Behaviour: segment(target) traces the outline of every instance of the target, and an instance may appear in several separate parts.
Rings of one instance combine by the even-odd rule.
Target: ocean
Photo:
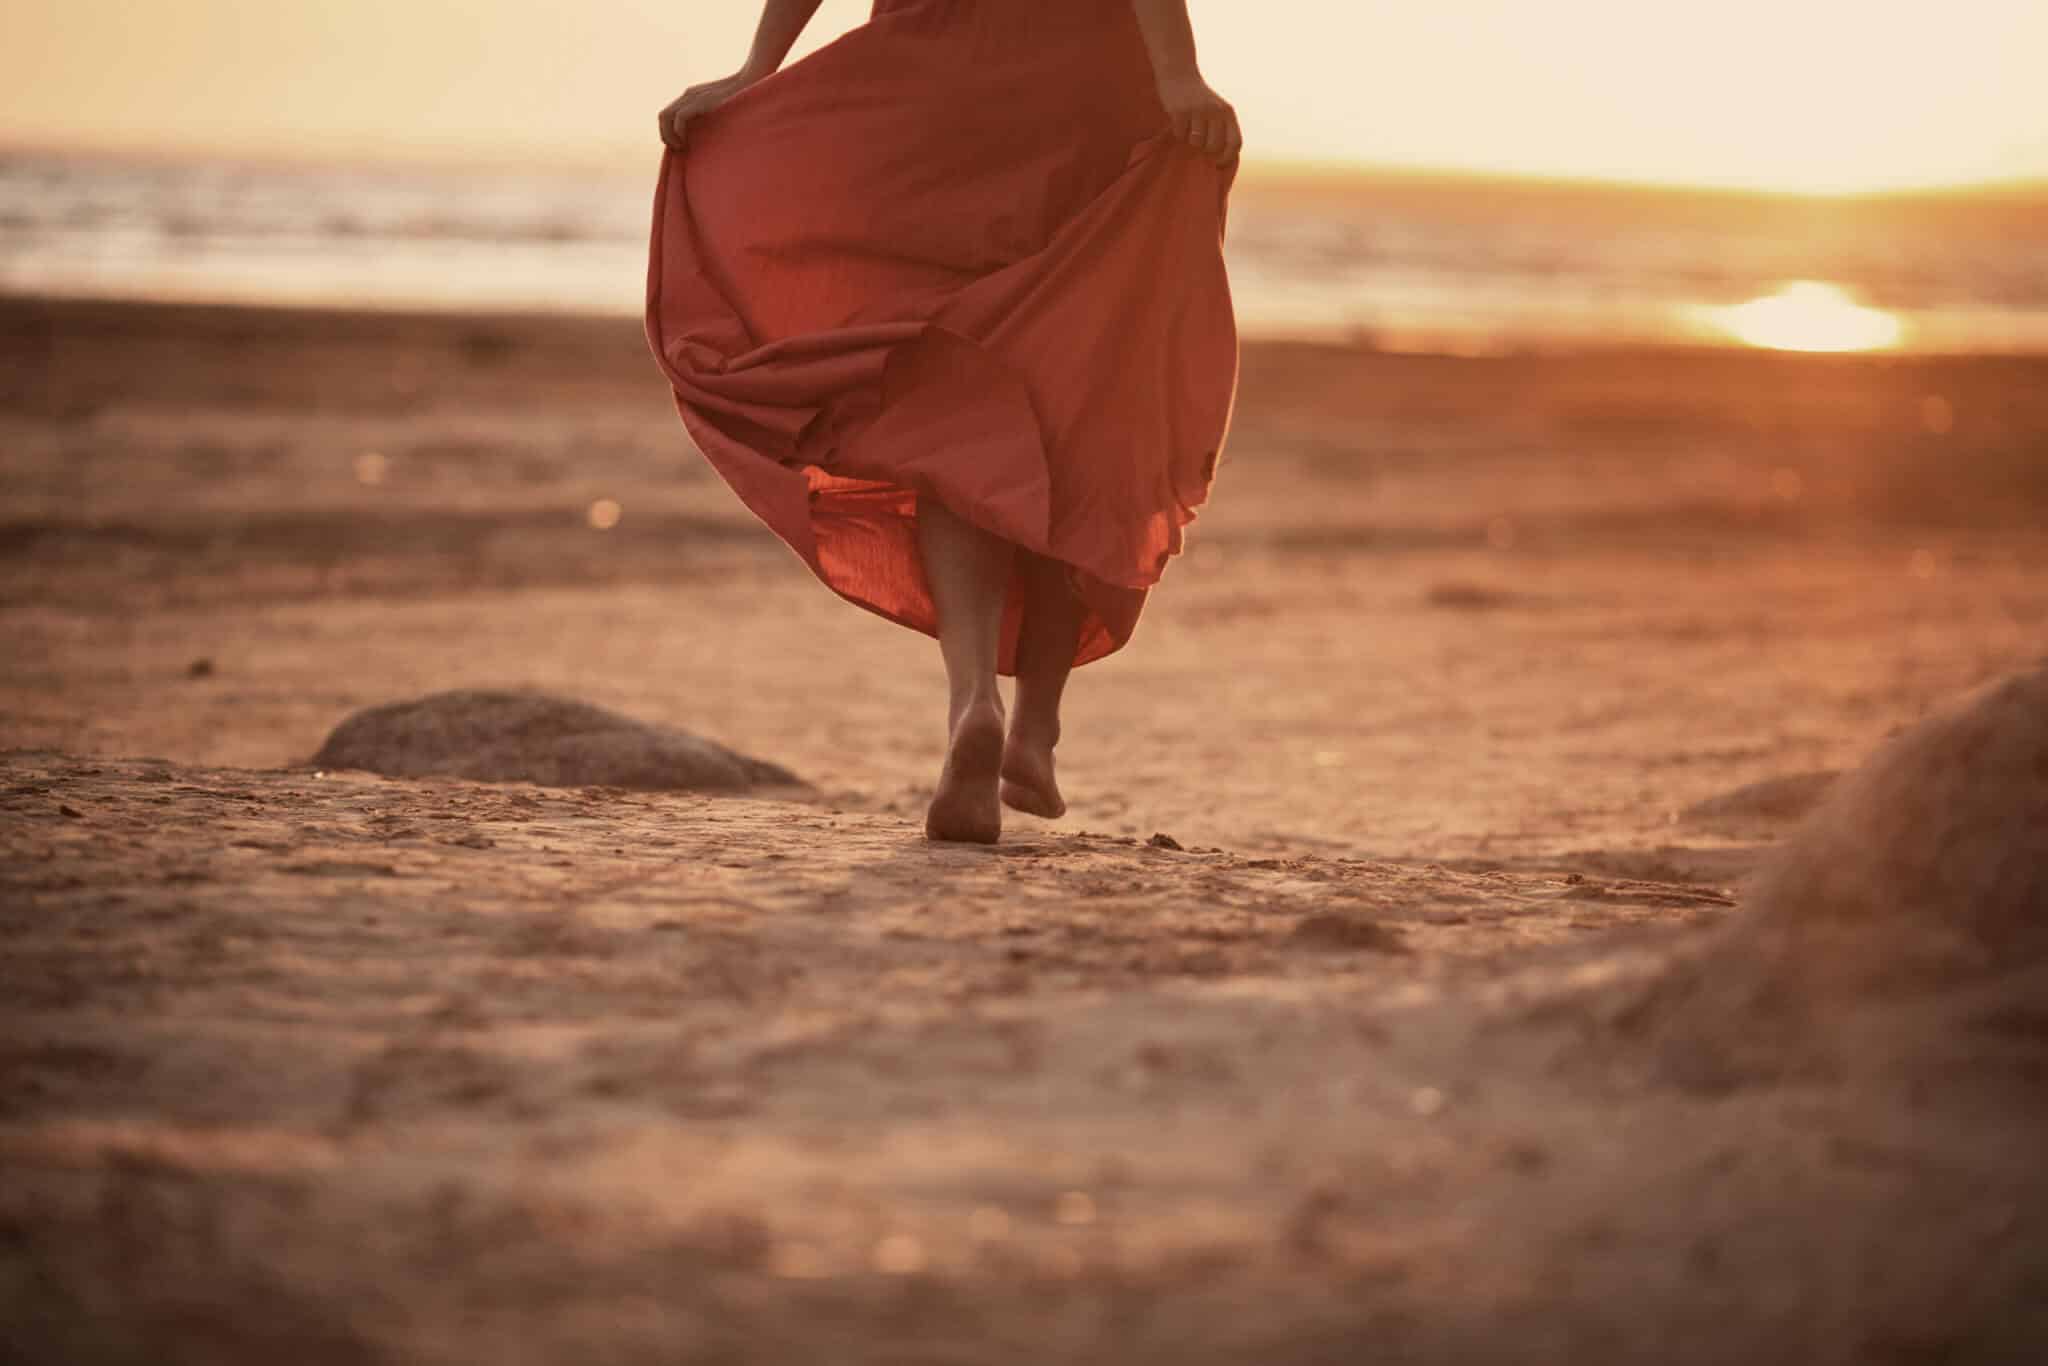
[[[1987,353],[2048,352],[2048,190],[1829,199],[1401,174],[1282,175],[1247,166],[1234,188],[1225,252],[1244,335],[1338,339],[1385,349],[1475,354],[1613,344],[1719,344]],[[310,166],[0,153],[0,292],[371,308],[638,313],[656,159],[638,172]]]

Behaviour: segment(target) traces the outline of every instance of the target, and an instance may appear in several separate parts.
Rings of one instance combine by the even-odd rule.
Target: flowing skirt
[[[645,325],[693,441],[738,496],[836,593],[885,617],[930,634],[937,625],[914,530],[921,498],[1061,566],[1086,609],[1076,665],[1121,648],[1211,485],[1230,420],[1237,379],[1237,339],[1221,249],[1234,161],[1220,166],[1173,137],[1128,0],[878,0],[868,22],[689,123],[684,152],[664,152],[654,209]],[[999,666],[1011,674],[1022,595],[1012,583]]]

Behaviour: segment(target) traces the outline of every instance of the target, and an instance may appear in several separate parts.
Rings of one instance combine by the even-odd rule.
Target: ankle
[[[985,691],[978,690],[953,696],[949,701],[949,728],[956,728],[964,717],[975,711],[992,710],[999,720],[1004,717],[1004,706],[999,692],[990,689]]]
[[[1028,714],[1020,711],[1011,722],[1009,728],[1009,737],[1012,742],[1036,748],[1052,749],[1056,747],[1061,737],[1061,726],[1057,717],[1049,718]]]

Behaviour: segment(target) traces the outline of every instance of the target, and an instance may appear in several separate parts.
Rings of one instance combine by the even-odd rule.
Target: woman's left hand
[[[1238,156],[1243,144],[1242,133],[1233,107],[1212,89],[1198,74],[1158,80],[1158,92],[1177,138],[1222,165]]]

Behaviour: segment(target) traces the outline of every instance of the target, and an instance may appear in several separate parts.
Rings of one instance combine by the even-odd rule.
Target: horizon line
[[[1835,188],[1811,188],[1718,177],[1691,178],[1492,167],[1471,164],[1349,160],[1278,156],[1247,159],[1239,166],[1242,181],[1273,186],[1376,182],[1492,183],[1567,190],[1639,192],[1821,200],[1972,197],[2048,198],[2048,173],[1949,180],[1914,180]],[[632,155],[620,147],[485,152],[466,146],[425,147],[414,144],[303,147],[79,142],[12,137],[0,132],[0,158],[89,159],[143,163],[241,162],[267,166],[358,168],[387,166],[485,173],[535,165],[553,172],[625,175]],[[651,163],[658,153],[651,138],[646,156]]]

